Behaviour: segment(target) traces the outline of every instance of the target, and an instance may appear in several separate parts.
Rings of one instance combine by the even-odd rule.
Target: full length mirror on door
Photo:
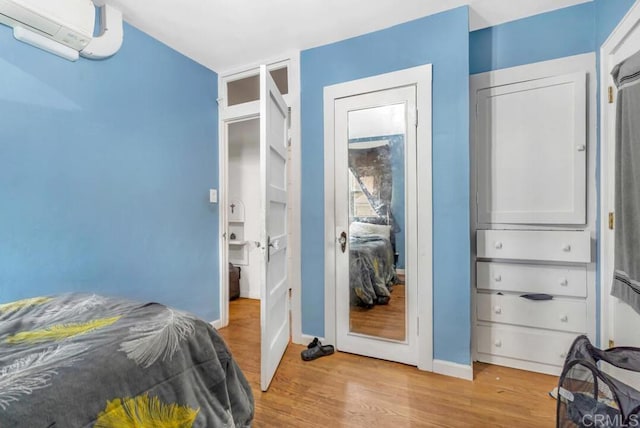
[[[349,333],[405,342],[407,310],[405,286],[406,251],[405,240],[406,227],[405,214],[405,144],[407,117],[406,104],[402,103],[348,111],[348,189],[349,223],[348,233],[349,247],[349,282],[350,296]]]

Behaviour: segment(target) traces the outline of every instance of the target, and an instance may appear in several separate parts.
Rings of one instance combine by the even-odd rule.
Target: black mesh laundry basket
[[[578,337],[573,343],[567,356],[558,385],[557,414],[557,428],[575,427],[586,428],[617,428],[640,427],[640,392],[607,374],[600,369],[604,362],[619,368],[640,373],[640,348],[628,347],[618,347],[605,350],[601,350],[593,346],[585,335]]]

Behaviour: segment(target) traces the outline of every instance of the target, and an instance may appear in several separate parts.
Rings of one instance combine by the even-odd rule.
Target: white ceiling
[[[126,21],[164,43],[216,72],[224,72],[237,67],[275,58],[290,50],[300,50],[322,45],[384,28],[470,3],[470,29],[473,30],[552,10],[592,0],[179,0],[106,0],[111,4],[122,10]]]

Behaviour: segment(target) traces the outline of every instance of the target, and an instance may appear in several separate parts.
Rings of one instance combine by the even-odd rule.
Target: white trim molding
[[[219,329],[222,328],[222,323],[220,319],[213,321],[210,323],[215,329]]]
[[[472,365],[467,365],[441,360],[433,360],[433,372],[439,374],[452,377],[459,378],[465,380],[473,381],[473,369]]]

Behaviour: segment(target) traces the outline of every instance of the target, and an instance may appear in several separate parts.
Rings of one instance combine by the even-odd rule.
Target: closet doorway
[[[240,267],[240,298],[259,300],[260,312],[260,381],[262,391],[267,390],[290,340],[292,331],[292,320],[298,317],[290,312],[292,296],[300,293],[291,280],[297,271],[291,262],[292,247],[296,248],[295,227],[290,228],[297,204],[290,185],[296,162],[291,162],[291,123],[290,108],[282,93],[289,93],[289,72],[287,63],[284,67],[263,65],[242,75],[223,78],[220,102],[221,133],[220,138],[220,206],[221,328],[229,324],[229,298],[236,294],[233,285]]]
[[[346,83],[325,88],[325,177],[330,183],[325,183],[327,230],[335,244],[327,247],[326,268],[326,340],[334,343],[339,351],[399,362],[430,370],[432,362],[431,346],[431,167],[430,144],[431,128],[430,65]]]

